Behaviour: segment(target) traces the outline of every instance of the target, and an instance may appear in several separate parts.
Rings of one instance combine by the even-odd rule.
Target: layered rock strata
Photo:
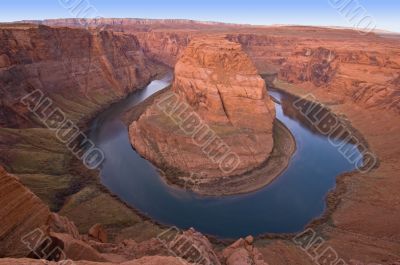
[[[129,129],[131,142],[138,152],[161,168],[166,170],[166,174],[173,174],[184,182],[189,177],[200,183],[205,183],[219,178],[242,174],[262,164],[269,156],[273,147],[273,140],[272,133],[275,114],[274,105],[267,93],[265,82],[257,73],[256,69],[249,58],[243,51],[240,45],[219,37],[217,38],[200,38],[192,41],[178,62],[175,67],[175,76],[171,91],[157,99],[138,120],[132,123]]]
[[[132,35],[104,31],[64,28],[53,28],[45,26],[21,25],[9,25],[0,27],[0,98],[0,125],[4,127],[21,128],[43,126],[35,115],[30,112],[20,101],[22,97],[35,90],[40,90],[53,100],[53,104],[67,114],[70,119],[77,121],[92,114],[111,102],[121,98],[138,88],[143,87],[155,75],[155,66],[143,53],[137,39]]]
[[[32,251],[22,241],[23,237],[38,228],[45,226],[50,216],[50,210],[42,201],[31,192],[14,176],[5,171],[3,167],[0,166],[0,206],[0,218],[1,222],[0,229],[0,257],[25,257]]]

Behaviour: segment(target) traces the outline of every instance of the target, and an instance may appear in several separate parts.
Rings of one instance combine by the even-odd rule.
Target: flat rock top
[[[227,72],[232,72],[244,74],[257,74],[257,70],[247,55],[242,49],[241,45],[235,42],[231,42],[222,36],[211,36],[209,37],[200,37],[193,39],[185,50],[178,62],[178,64],[191,64],[199,67],[214,68],[212,69],[219,68]]]

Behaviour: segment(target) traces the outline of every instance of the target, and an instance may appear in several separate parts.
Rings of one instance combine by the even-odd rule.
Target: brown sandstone
[[[185,231],[180,235],[174,238],[173,241],[168,244],[173,251],[177,250],[178,256],[181,252],[185,252],[185,248],[186,250],[189,245],[200,253],[196,253],[195,258],[188,258],[187,261],[192,263],[221,265],[221,264],[211,244],[207,238],[199,232],[197,232],[192,228],[186,231]],[[179,251],[178,249],[183,249]]]
[[[111,102],[121,98],[138,88],[143,87],[155,73],[154,64],[143,53],[137,39],[134,36],[106,31],[100,31],[65,28],[53,28],[45,26],[11,26],[0,26],[0,95],[2,99],[0,106],[0,124],[4,127],[21,128],[43,126],[38,119],[18,100],[30,92],[39,89],[53,100],[55,106],[61,108],[73,121],[78,121],[84,116],[88,117]]]
[[[155,102],[139,119],[130,126],[130,137],[133,145],[139,153],[162,168],[175,168],[182,173],[182,179],[193,174],[200,176],[195,181],[205,182],[223,177],[242,174],[258,166],[268,158],[273,148],[272,128],[275,115],[274,105],[268,96],[264,80],[258,75],[257,71],[246,54],[242,50],[240,45],[221,38],[204,38],[193,40],[175,66],[175,74],[171,94],[177,102],[172,104],[183,102],[191,108],[181,115],[196,114],[198,118],[196,126],[202,129],[190,128],[186,132],[178,127],[180,125],[169,119],[160,105],[164,104],[162,98]],[[193,135],[206,133],[201,125],[206,125],[210,128],[209,132],[218,136],[220,140],[213,140],[207,143],[210,138],[196,142],[192,139]],[[220,163],[229,152],[239,159],[231,164],[231,168],[222,168]],[[205,152],[202,148],[207,146],[210,150]],[[166,102],[166,109],[171,104]]]
[[[83,260],[105,261],[106,259],[86,242],[85,242],[74,224],[66,218],[50,212],[47,206],[37,197],[20,183],[17,178],[8,173],[1,167],[0,170],[0,177],[1,185],[0,196],[1,208],[0,215],[2,222],[0,226],[0,257],[23,257],[30,256],[36,258],[40,255],[49,255],[58,247],[71,259],[76,260],[85,259]]]
[[[50,211],[44,203],[30,191],[14,176],[6,172],[4,168],[0,166],[0,218],[1,222],[0,229],[0,257],[26,257],[31,251],[26,244],[22,242],[23,238],[34,230],[45,226],[50,216]]]
[[[250,235],[244,239],[239,239],[234,243],[223,250],[222,255],[225,261],[226,265],[269,265],[264,260],[262,255],[258,249],[253,245],[253,239]]]
[[[103,227],[102,228],[101,224],[94,224],[89,230],[88,234],[95,239],[101,241],[99,242],[106,243],[107,241],[107,233]]]

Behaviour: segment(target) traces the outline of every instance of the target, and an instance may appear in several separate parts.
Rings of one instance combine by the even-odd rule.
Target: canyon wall
[[[255,64],[260,73],[276,74],[278,79],[290,83],[301,86],[310,86],[328,91],[335,94],[345,100],[352,101],[365,108],[375,107],[400,113],[400,90],[399,86],[400,70],[400,51],[398,39],[372,34],[365,36],[349,30],[341,30],[299,27],[279,27],[268,29],[249,29],[249,33],[241,33],[245,29],[230,30],[224,30],[230,40],[240,42]],[[202,33],[196,31],[192,32],[160,30],[147,33],[135,32],[146,53],[150,56],[170,65],[174,65],[190,39]],[[216,34],[212,30],[205,34]]]
[[[399,40],[379,37],[375,35],[361,36],[355,32],[327,31],[322,31],[313,38],[308,33],[303,36],[297,36],[293,34],[285,36],[271,36],[247,34],[230,35],[230,38],[242,43],[255,62],[260,71],[268,73],[277,73],[278,79],[303,87],[311,87],[331,93],[345,101],[351,101],[365,108],[375,107],[381,109],[385,109],[400,113],[400,89],[398,80],[400,75],[400,55]]]
[[[22,128],[40,126],[37,120],[19,100],[28,93],[38,89],[53,100],[54,105],[61,108],[72,120],[77,121],[94,113],[108,103],[124,96],[149,82],[155,74],[154,64],[144,55],[138,41],[135,36],[105,31],[98,32],[82,29],[60,28],[53,28],[45,26],[21,25],[12,25],[0,26],[0,126],[5,127]]]
[[[400,114],[399,74],[400,68],[400,50],[399,45],[400,39],[389,35],[374,33],[362,35],[352,30],[327,28],[292,26],[280,26],[270,27],[201,22],[182,20],[111,19],[87,20],[66,19],[68,20],[50,20],[33,22],[48,25],[82,27],[99,27],[135,35],[146,54],[151,58],[169,65],[174,66],[181,53],[193,37],[200,35],[226,34],[230,40],[240,42],[255,64],[260,73],[275,73],[280,80],[302,86],[312,86],[318,89],[326,90],[366,108],[373,107],[390,110]]]
[[[229,39],[241,43],[261,74],[276,74],[278,79],[290,83],[301,86],[310,86],[328,91],[335,94],[345,100],[352,101],[365,108],[375,107],[400,113],[400,90],[399,86],[400,70],[400,51],[398,39],[386,38],[374,34],[363,36],[349,30],[317,29],[299,27],[295,29],[288,27],[280,27],[282,28],[250,30],[250,33],[243,33],[230,30],[226,32]],[[199,34],[198,32],[169,32],[165,30],[151,33],[135,33],[138,37],[147,54],[170,65],[174,64],[190,38]],[[211,31],[206,34],[216,34]]]

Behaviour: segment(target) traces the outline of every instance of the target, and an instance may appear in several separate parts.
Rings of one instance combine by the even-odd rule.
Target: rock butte
[[[170,95],[162,96],[136,121],[129,128],[131,142],[139,153],[163,169],[174,168],[181,172],[181,178],[186,178],[192,174],[196,175],[196,180],[204,184],[211,179],[242,174],[258,166],[268,158],[273,148],[273,138],[272,133],[275,114],[274,104],[268,95],[264,80],[259,76],[257,71],[250,59],[242,49],[240,44],[232,42],[222,37],[206,37],[193,39],[180,58],[175,66],[175,74]],[[179,115],[189,117],[191,113],[196,113],[199,118],[185,129],[179,129],[179,125],[172,119],[179,119]],[[172,105],[178,106],[182,102],[189,105],[189,109],[175,111],[170,118],[165,113],[166,108],[168,113]],[[224,157],[231,158],[230,154],[236,158],[225,162]],[[202,135],[210,135],[202,140]],[[213,135],[219,136],[211,141]],[[169,96],[174,97],[171,102]],[[205,125],[210,127],[201,127]]]

